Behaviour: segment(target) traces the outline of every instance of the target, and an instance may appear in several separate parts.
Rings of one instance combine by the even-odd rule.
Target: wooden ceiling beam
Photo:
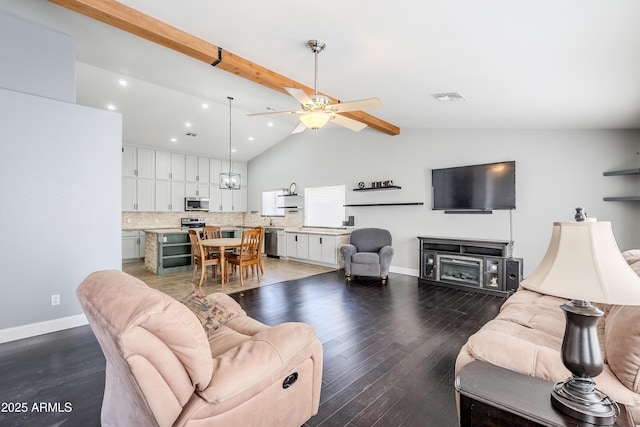
[[[313,93],[313,89],[309,87],[227,51],[218,46],[192,35],[114,0],[48,0],[48,1],[128,32],[196,59],[213,65],[218,68],[282,93],[287,94],[285,87],[292,87],[301,89],[309,94]],[[400,131],[399,127],[362,111],[357,111],[340,114],[366,124],[376,130],[391,135],[398,135]],[[333,102],[338,104],[339,100],[323,93]]]

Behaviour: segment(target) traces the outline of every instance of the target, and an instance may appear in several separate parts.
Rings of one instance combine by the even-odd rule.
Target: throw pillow
[[[224,306],[217,304],[214,297],[203,295],[200,290],[194,290],[182,303],[186,305],[199,319],[206,333],[208,338],[222,325],[229,320],[237,315],[228,311]]]
[[[637,393],[640,391],[640,326],[640,306],[621,306],[617,305],[613,306],[606,317],[605,326],[605,345],[607,361],[610,368],[617,378],[628,388]]]

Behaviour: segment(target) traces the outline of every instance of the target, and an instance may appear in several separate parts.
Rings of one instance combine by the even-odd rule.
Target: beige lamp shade
[[[543,259],[537,269],[521,283],[524,288],[541,293],[569,299],[620,305],[640,305],[640,279],[623,258],[613,235],[610,222],[587,221],[581,222],[554,222],[550,245]]]
[[[331,117],[329,114],[320,112],[311,112],[300,115],[300,120],[307,128],[314,129],[318,129],[323,127],[328,122]]]

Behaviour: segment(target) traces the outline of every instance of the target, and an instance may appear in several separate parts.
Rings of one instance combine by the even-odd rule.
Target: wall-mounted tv
[[[476,211],[509,210],[516,208],[516,198],[515,161],[508,161],[496,163],[473,165],[432,170],[432,176],[433,210],[462,211]]]

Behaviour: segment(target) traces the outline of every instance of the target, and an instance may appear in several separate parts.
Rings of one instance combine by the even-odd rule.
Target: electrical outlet
[[[52,306],[61,304],[60,303],[60,295],[58,294],[53,294],[55,295],[51,295],[51,304]]]

